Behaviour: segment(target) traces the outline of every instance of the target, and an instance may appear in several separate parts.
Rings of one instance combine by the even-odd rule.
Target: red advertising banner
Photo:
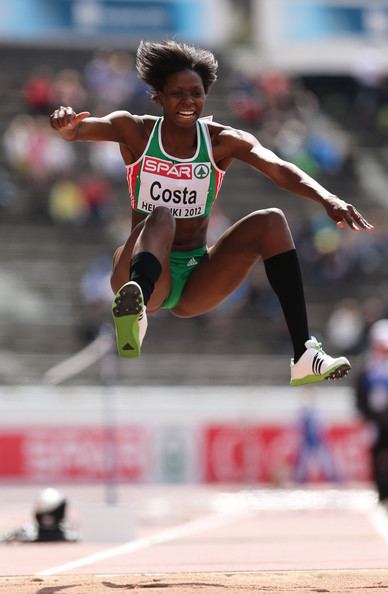
[[[10,430],[2,429],[0,436],[0,479],[18,479],[22,478],[33,481],[46,480],[99,480],[114,474],[121,479],[142,482],[148,478],[150,462],[149,443],[149,431],[143,427],[120,427],[114,433],[100,428],[78,426],[74,428],[64,427],[44,427],[22,428]]]
[[[131,482],[196,482],[253,484],[258,483],[283,484],[288,481],[297,483],[326,482],[362,482],[370,479],[369,432],[362,423],[345,423],[329,425],[322,430],[308,420],[301,418],[301,422],[288,424],[270,423],[220,423],[173,427],[139,425],[118,427],[115,432],[92,426],[44,426],[5,428],[0,429],[0,480],[23,480],[27,482],[58,481],[99,481],[110,477]]]
[[[204,478],[205,482],[244,483],[277,483],[286,481],[299,482],[339,481],[341,482],[370,480],[369,442],[369,433],[362,423],[343,424],[330,426],[318,433],[308,434],[297,425],[266,424],[261,426],[228,424],[208,425],[204,432]]]

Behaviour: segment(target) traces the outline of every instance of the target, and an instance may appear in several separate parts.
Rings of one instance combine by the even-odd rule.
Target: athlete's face
[[[198,119],[203,109],[206,97],[204,88],[201,77],[195,72],[191,70],[185,70],[174,74],[168,78],[162,91],[158,93],[158,97],[159,101],[162,106],[165,118],[174,121],[177,125],[184,126],[190,126]]]

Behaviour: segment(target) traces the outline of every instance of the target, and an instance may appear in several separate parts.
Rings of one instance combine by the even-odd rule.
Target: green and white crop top
[[[132,207],[137,212],[148,215],[158,206],[168,207],[175,219],[190,219],[209,215],[222,183],[224,172],[216,166],[213,156],[210,135],[205,121],[201,120],[196,121],[197,131],[197,149],[195,155],[188,159],[179,159],[168,154],[163,148],[161,136],[162,116],[156,121],[143,154],[136,162],[127,166],[127,178]]]

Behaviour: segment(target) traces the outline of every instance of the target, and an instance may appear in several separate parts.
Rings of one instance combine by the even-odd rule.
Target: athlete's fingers
[[[337,219],[336,223],[337,227],[342,228],[346,227],[344,226],[349,226],[352,230],[356,231],[360,230],[360,229],[352,217],[349,213],[345,213],[340,219]]]
[[[56,109],[50,117],[50,122],[53,128],[58,129],[68,124],[68,119],[66,109],[64,106],[60,106],[58,109]]]
[[[68,106],[66,107],[61,105],[60,107],[56,109],[50,117],[50,121],[51,125],[54,129],[59,129],[65,127],[73,128],[81,121],[86,118],[90,116],[90,112],[81,112],[78,114],[74,111],[72,107]]]
[[[374,229],[373,225],[370,224],[361,214],[356,208],[351,205],[350,206],[350,212],[352,216],[353,219],[359,227],[365,230],[370,230]]]
[[[70,107],[66,107],[68,108],[64,108],[65,117],[64,120],[64,124],[66,127],[71,129],[76,127],[80,122],[91,115],[90,112],[86,112],[75,113],[73,109]]]
[[[68,108],[67,108],[64,106],[60,106],[58,110],[58,117],[63,120],[63,119],[67,119],[68,112]]]
[[[76,114],[70,106],[63,108],[64,114],[64,120],[66,127],[72,127]]]
[[[77,123],[78,123],[87,118],[90,117],[91,113],[87,111],[84,111],[74,115],[73,121]]]
[[[366,230],[373,230],[374,228],[374,226],[367,221],[358,211],[355,211],[354,215],[358,225],[363,229]]]
[[[346,224],[354,231],[364,230],[366,231],[370,231],[374,229],[374,226],[369,223],[359,212],[356,208],[349,204],[346,211],[341,219],[336,221],[336,223],[339,228],[344,228]]]
[[[50,118],[50,122],[51,126],[55,129],[59,129],[61,127],[61,123],[62,111],[60,114],[60,109],[57,109],[51,114]]]
[[[353,219],[349,218],[350,219],[346,219],[346,221],[348,225],[351,229],[355,231],[359,231],[360,229],[360,228],[357,224]]]

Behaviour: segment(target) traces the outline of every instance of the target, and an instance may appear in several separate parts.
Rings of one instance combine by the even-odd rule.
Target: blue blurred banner
[[[51,0],[16,0],[2,3],[0,26],[0,38],[5,39],[40,39],[67,36],[76,34],[92,38],[100,38],[116,36],[130,36],[134,42],[142,38],[158,38],[169,37],[173,35],[190,40],[200,38],[204,11],[204,4],[203,0]]]
[[[388,7],[374,2],[363,2],[357,1],[349,3],[343,1],[335,2],[314,0],[310,1],[304,0],[282,0],[281,8],[283,15],[282,23],[283,33],[283,38],[288,41],[328,40],[340,37],[349,37],[362,38],[378,33],[388,36]]]

